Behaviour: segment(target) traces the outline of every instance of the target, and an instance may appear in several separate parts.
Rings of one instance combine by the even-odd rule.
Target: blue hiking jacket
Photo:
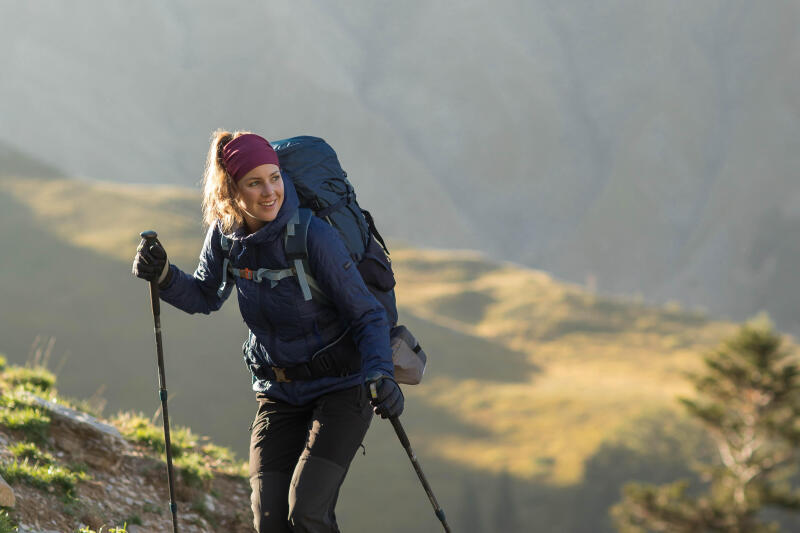
[[[374,371],[393,376],[388,321],[385,310],[367,288],[337,230],[315,217],[311,218],[307,238],[310,272],[330,300],[326,305],[317,298],[305,302],[296,276],[283,278],[273,288],[268,280],[260,283],[235,276],[240,312],[251,332],[243,347],[245,362],[271,366],[286,367],[307,363],[315,353],[335,340],[348,328],[361,356],[361,373],[343,377],[324,377],[313,380],[284,383],[253,379],[253,390],[296,405],[308,403],[320,395],[363,383],[366,375]],[[190,276],[171,263],[172,279],[160,292],[161,299],[186,312],[208,314],[219,309],[233,290],[230,282],[221,297],[216,294],[221,284],[224,255],[221,244],[219,223],[208,230],[195,273]],[[285,254],[283,239],[286,225],[299,207],[298,197],[290,179],[284,175],[284,200],[276,219],[249,236],[245,226],[228,235],[232,242],[228,256],[235,267],[256,270],[260,268],[283,269],[290,266]]]

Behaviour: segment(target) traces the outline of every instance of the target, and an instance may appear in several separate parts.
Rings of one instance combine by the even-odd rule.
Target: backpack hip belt
[[[250,370],[257,379],[285,383],[296,381],[304,381],[333,376],[343,377],[358,373],[361,369],[361,356],[350,334],[350,328],[347,328],[338,338],[315,353],[309,362],[289,367],[281,367],[262,365],[253,363],[249,364]]]

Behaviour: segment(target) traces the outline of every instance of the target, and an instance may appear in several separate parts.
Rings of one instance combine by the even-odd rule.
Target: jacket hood
[[[283,180],[284,192],[283,202],[275,219],[267,223],[261,228],[252,234],[248,234],[248,228],[244,225],[238,228],[231,234],[226,236],[235,241],[240,241],[240,245],[244,247],[254,244],[260,244],[274,240],[283,236],[285,227],[297,211],[299,207],[299,199],[297,195],[296,190],[290,178],[281,170],[281,175]]]

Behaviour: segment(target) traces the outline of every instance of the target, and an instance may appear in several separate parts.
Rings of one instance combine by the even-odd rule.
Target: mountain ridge
[[[313,0],[283,6],[224,7],[212,2],[149,5],[137,11],[120,0],[97,6],[82,2],[68,8],[11,3],[3,7],[1,42],[10,52],[2,59],[7,82],[0,89],[0,140],[20,150],[33,146],[42,158],[70,175],[126,182],[197,184],[210,132],[220,126],[253,130],[272,138],[308,132],[326,138],[336,147],[365,207],[380,211],[384,233],[417,246],[473,248],[581,283],[589,277],[606,293],[641,294],[656,304],[674,299],[740,320],[765,308],[783,329],[800,332],[785,279],[800,263],[800,253],[789,244],[800,223],[795,169],[800,166],[796,115],[800,82],[797,69],[800,10],[791,0],[772,2],[767,10],[743,1],[659,5],[617,0],[579,9],[546,1],[436,6],[414,1],[402,9],[365,3],[345,13]],[[220,79],[237,79],[232,89]]]

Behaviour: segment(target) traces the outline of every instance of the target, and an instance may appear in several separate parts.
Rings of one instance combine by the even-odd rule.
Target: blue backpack
[[[330,301],[308,271],[307,232],[312,213],[337,229],[368,288],[385,309],[391,326],[395,326],[398,318],[394,292],[395,280],[385,242],[375,226],[372,216],[358,205],[355,192],[332,147],[320,137],[298,136],[271,143],[278,156],[282,172],[292,180],[299,198],[300,208],[295,216],[287,225],[284,239],[286,255],[292,265],[288,270],[260,269],[256,271],[235,268],[227,258],[231,243],[223,234],[221,244],[226,254],[223,267],[223,281],[218,293],[225,290],[228,274],[260,282],[268,281],[274,286],[281,278],[296,277],[307,301],[316,298],[324,302]]]

